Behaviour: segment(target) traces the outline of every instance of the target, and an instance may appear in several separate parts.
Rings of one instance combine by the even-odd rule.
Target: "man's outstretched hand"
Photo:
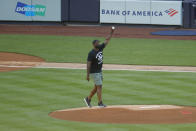
[[[113,34],[116,28],[113,26],[112,27],[111,33]]]
[[[107,36],[105,41],[104,42],[105,45],[107,45],[112,37],[113,34],[115,30],[115,28],[116,27],[112,26],[111,31],[109,35],[110,36]]]

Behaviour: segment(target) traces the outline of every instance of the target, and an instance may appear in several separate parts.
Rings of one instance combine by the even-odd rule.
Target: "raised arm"
[[[112,37],[113,34],[115,30],[115,27],[112,27],[111,30],[110,34],[107,36],[105,42],[104,40],[105,47],[107,45]]]
[[[91,62],[92,61],[87,61],[87,78],[86,78],[88,82],[90,80],[89,73],[90,75]]]

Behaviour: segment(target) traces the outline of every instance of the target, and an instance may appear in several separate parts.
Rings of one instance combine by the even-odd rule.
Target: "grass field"
[[[48,116],[49,112],[57,110],[84,106],[83,99],[89,92],[93,84],[92,82],[88,83],[85,79],[85,70],[44,69],[34,69],[36,68],[18,71],[8,72],[0,72],[0,131],[73,131],[77,130],[94,131],[154,131],[196,131],[196,124],[159,124],[155,125],[149,124],[144,124],[140,125],[134,124],[101,124],[76,122],[57,120]],[[196,73],[153,72],[121,71],[104,71],[104,91],[103,89],[104,102],[109,105],[138,104],[164,104],[179,105],[196,106]],[[115,38],[105,50],[104,63],[131,64],[154,65],[179,65],[196,66],[196,52],[195,54],[196,46],[195,41],[160,40],[140,39],[123,39]],[[50,62],[75,62],[86,63],[87,52],[92,48],[90,42],[95,38],[89,37],[75,37],[53,36],[19,35],[0,35],[0,51],[16,52],[39,56]],[[97,105],[96,96],[93,100],[93,104]],[[103,38],[98,38],[102,40]]]
[[[73,70],[51,69],[29,69],[27,70],[10,72],[6,73],[0,73],[0,81],[1,85],[0,96],[0,110],[1,108],[0,117],[0,130],[5,131],[33,131],[37,130],[42,131],[48,131],[79,130],[85,130],[89,131],[94,130],[106,130],[104,131],[116,130],[120,131],[128,130],[141,131],[139,130],[152,131],[195,131],[196,127],[196,124],[186,124],[164,125],[142,125],[110,124],[97,124],[78,122],[74,122],[58,120],[49,117],[48,113],[54,110],[85,106],[82,99],[88,94],[92,84],[85,81],[84,78],[85,70]],[[196,84],[195,77],[196,79],[196,73],[183,73],[149,72],[121,71],[104,71],[105,76],[104,87],[104,102],[110,105],[137,104],[162,104],[187,105],[196,106],[196,98],[195,94],[196,90],[195,86]],[[97,104],[95,96],[93,104]]]
[[[196,66],[196,60],[195,62],[196,55],[195,51],[196,49],[196,45],[195,41],[175,40],[165,40],[143,39],[127,39],[113,38],[110,45],[105,49],[104,56],[104,63],[127,64],[150,65],[171,65]],[[88,53],[92,47],[91,42],[93,39],[97,39],[104,40],[103,38],[81,37],[77,37],[53,36],[19,35],[0,35],[0,51],[18,52],[33,55],[39,56],[50,62],[73,62],[86,63],[87,52]]]

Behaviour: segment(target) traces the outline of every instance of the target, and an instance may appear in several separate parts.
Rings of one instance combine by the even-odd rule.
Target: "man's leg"
[[[102,103],[102,85],[95,86],[97,87],[97,94],[99,104],[101,101]]]
[[[105,107],[107,106],[103,104],[102,99],[102,85],[98,86],[97,85],[97,90],[98,102],[98,106],[101,107]]]
[[[90,101],[91,99],[97,91],[97,89],[96,84],[93,89],[91,91],[90,96],[89,94],[88,98]]]

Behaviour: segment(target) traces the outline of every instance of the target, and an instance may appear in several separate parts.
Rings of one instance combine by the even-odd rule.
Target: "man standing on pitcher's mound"
[[[107,106],[103,104],[102,99],[102,84],[103,78],[102,73],[103,55],[103,49],[106,47],[110,40],[114,32],[115,28],[116,27],[112,27],[110,35],[107,37],[103,44],[99,44],[101,43],[97,40],[95,40],[91,43],[93,44],[93,49],[89,52],[87,60],[87,78],[86,78],[89,82],[90,78],[93,79],[95,85],[94,86],[94,87],[90,93],[90,95],[88,97],[84,98],[84,100],[86,104],[89,108],[92,107],[91,104],[91,98],[95,95],[93,94],[97,93],[98,101],[98,106],[101,107],[105,107]]]

